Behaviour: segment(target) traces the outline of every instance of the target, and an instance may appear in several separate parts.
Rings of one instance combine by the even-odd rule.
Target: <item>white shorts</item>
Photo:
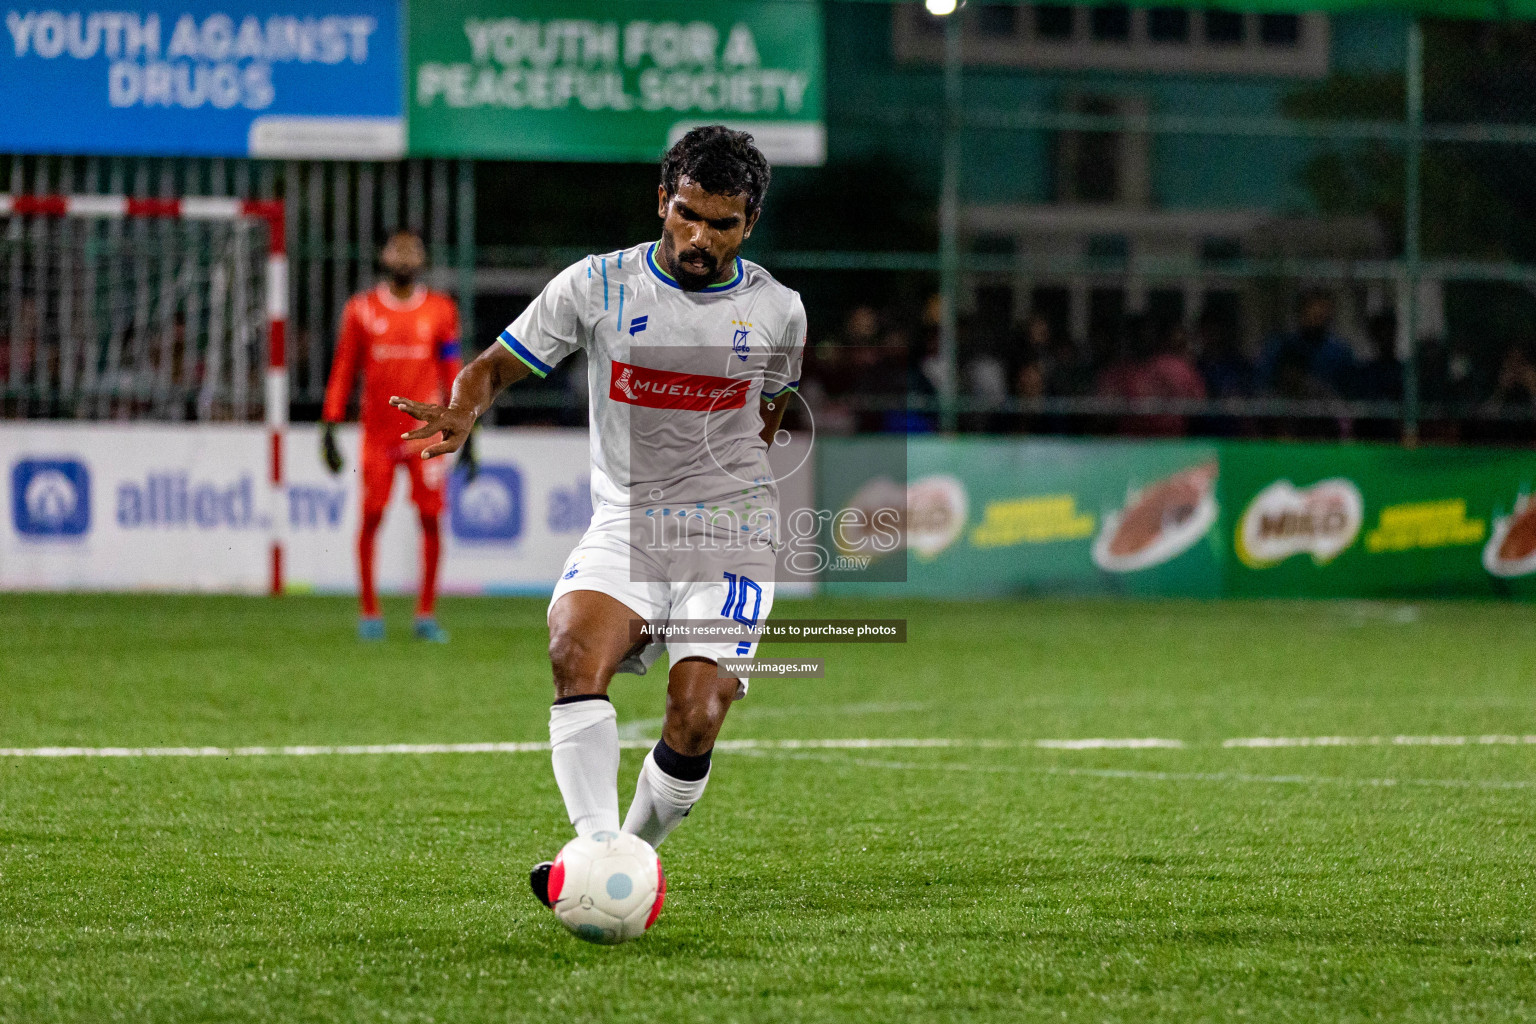
[[[707,621],[729,620],[741,627],[737,638],[727,642],[708,642],[681,637],[651,642],[619,665],[618,671],[644,675],[665,648],[673,665],[685,658],[719,659],[754,657],[758,644],[754,634],[770,613],[774,594],[774,552],[767,547],[715,552],[703,563],[697,550],[689,553],[686,560],[633,543],[631,535],[631,510],[607,505],[599,507],[585,534],[569,556],[550,600],[550,610],[563,595],[578,590],[598,591],[618,600],[646,622],[657,626],[678,620]],[[746,695],[747,679],[739,680],[737,700]],[[681,575],[693,582],[660,582]]]

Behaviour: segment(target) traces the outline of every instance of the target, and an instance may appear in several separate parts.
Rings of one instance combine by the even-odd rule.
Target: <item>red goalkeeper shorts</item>
[[[392,439],[377,443],[365,434],[362,446],[362,507],[365,514],[382,512],[388,504],[397,466],[404,464],[410,476],[412,501],[423,515],[439,516],[443,511],[449,460],[442,457],[426,460],[420,459],[420,452],[435,440],[407,441]]]

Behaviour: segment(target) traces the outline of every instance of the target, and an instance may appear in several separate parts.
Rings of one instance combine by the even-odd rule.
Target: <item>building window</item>
[[[1244,18],[1242,14],[1226,11],[1205,11],[1204,16],[1205,39],[1209,43],[1239,45],[1244,41]]]
[[[1269,46],[1286,46],[1293,47],[1298,45],[1300,36],[1300,20],[1295,14],[1265,14],[1260,17],[1259,34],[1261,42]]]
[[[976,31],[983,37],[998,39],[1012,38],[1018,33],[1019,7],[1012,4],[987,4],[979,7],[975,12]]]
[[[919,32],[929,37],[942,38],[945,32],[944,19],[930,14],[925,10],[920,9],[916,13],[916,26]]]
[[[1331,42],[1330,20],[1326,14],[1262,14],[1166,7],[1170,0],[1148,0],[1157,6],[1139,7],[1121,3],[1103,3],[1081,9],[1062,3],[1017,6],[1004,0],[973,0],[958,22],[964,38],[962,58],[968,66],[986,66],[1051,72],[1172,75],[1202,74],[1320,79],[1329,73]],[[932,65],[944,61],[944,22],[914,3],[891,4],[893,50],[898,61]]]
[[[1190,21],[1188,11],[1181,8],[1153,8],[1148,11],[1148,38],[1154,42],[1183,43],[1188,42],[1190,31]]]
[[[1129,257],[1129,240],[1125,235],[1092,235],[1087,237],[1084,244],[1084,255],[1087,260],[1102,267],[1122,268],[1127,265]]]
[[[1039,5],[1034,8],[1034,24],[1036,37],[1043,40],[1070,41],[1073,35],[1073,8],[1069,6],[1051,5]]]
[[[1163,288],[1149,290],[1146,295],[1145,310],[1151,329],[1155,331],[1163,331],[1172,325],[1183,324],[1185,320],[1185,294],[1181,289]]]
[[[1131,20],[1129,7],[1121,5],[1093,7],[1090,12],[1091,35],[1095,40],[1116,42],[1129,41]]]
[[[1045,320],[1049,326],[1053,339],[1071,339],[1071,291],[1062,287],[1042,286],[1034,288],[1032,292],[1030,313]]]
[[[1088,329],[1091,341],[1114,338],[1118,335],[1124,322],[1126,311],[1126,294],[1123,288],[1093,288],[1089,295],[1088,318]]]
[[[1212,236],[1202,239],[1200,248],[1201,260],[1206,263],[1228,263],[1241,259],[1242,255],[1241,241],[1237,238]]]
[[[1068,202],[1092,204],[1110,204],[1121,198],[1120,163],[1120,137],[1118,133],[1105,131],[1064,132],[1060,138],[1062,179],[1058,191],[1061,199]],[[1068,106],[1077,114],[1107,118],[1122,113],[1112,98],[1091,96],[1079,98]]]

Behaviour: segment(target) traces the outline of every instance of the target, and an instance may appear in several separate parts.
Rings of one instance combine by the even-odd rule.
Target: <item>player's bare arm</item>
[[[390,404],[423,421],[423,425],[403,434],[402,438],[408,440],[425,439],[441,433],[441,439],[422,451],[421,456],[426,459],[458,451],[464,444],[477,420],[491,405],[502,390],[531,373],[527,365],[500,345],[493,345],[463,368],[455,379],[452,396],[447,406],[415,401],[396,396],[390,398]]]
[[[774,443],[774,439],[780,428],[787,406],[786,395],[782,394],[769,398],[763,398],[760,402],[760,409],[763,425],[760,435],[766,445],[771,449]]]

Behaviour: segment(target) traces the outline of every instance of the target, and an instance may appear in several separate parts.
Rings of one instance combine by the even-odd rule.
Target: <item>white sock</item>
[[[619,831],[617,778],[620,756],[615,709],[609,700],[602,698],[552,705],[550,715],[550,738],[554,773],[572,824],[580,837],[600,831]]]
[[[708,774],[697,780],[681,780],[669,775],[658,766],[653,751],[647,753],[638,778],[634,797],[624,822],[623,830],[636,835],[656,848],[683,819],[702,795],[708,780]]]

